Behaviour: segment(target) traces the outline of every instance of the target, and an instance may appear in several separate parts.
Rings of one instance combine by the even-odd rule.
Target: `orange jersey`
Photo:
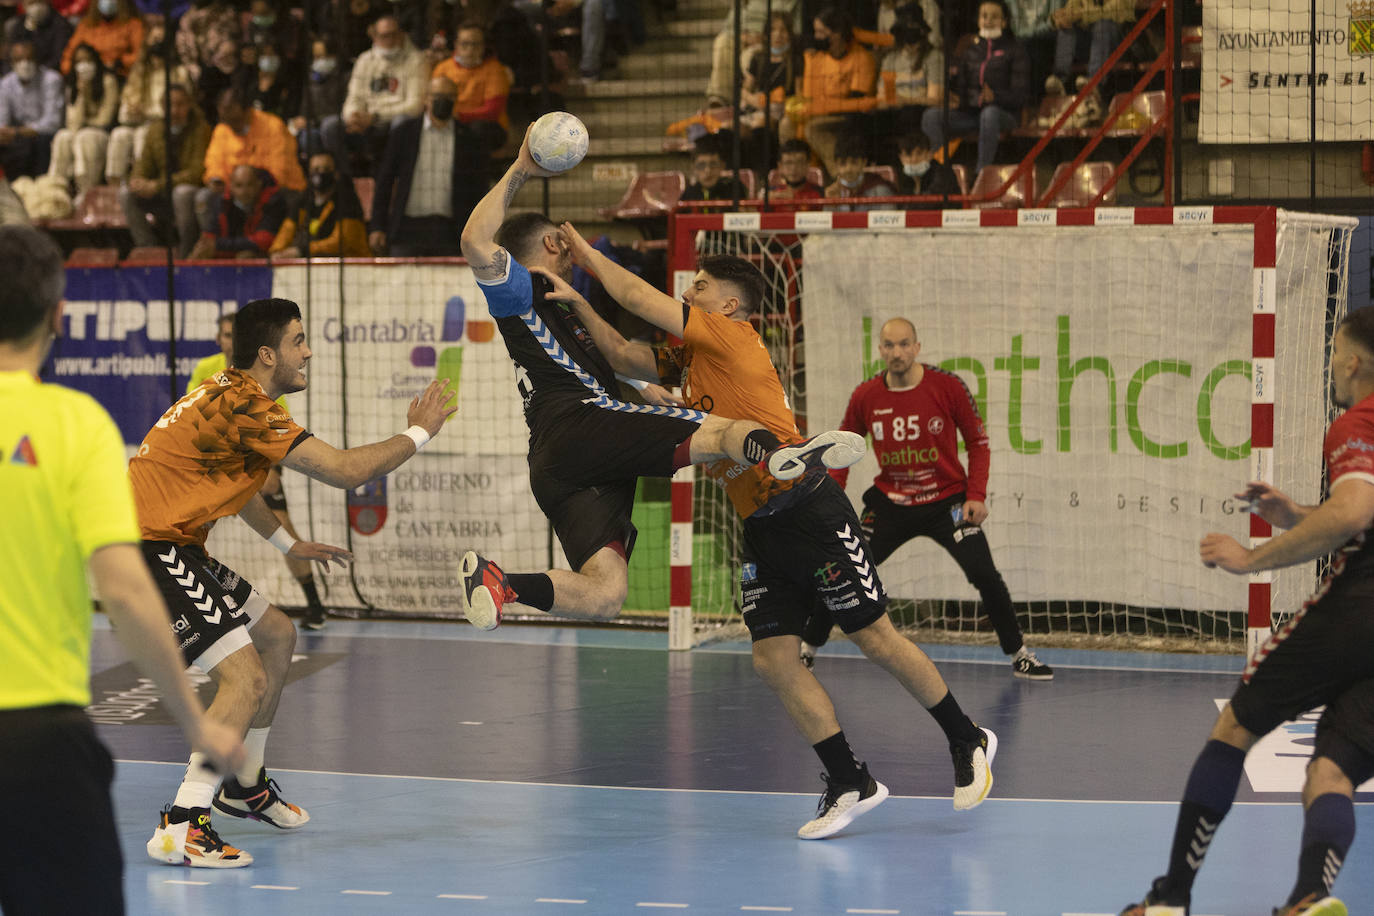
[[[801,441],[795,419],[777,374],[759,334],[749,322],[733,320],[725,316],[689,308],[681,346],[658,349],[658,371],[667,383],[681,382],[684,398],[691,407],[727,418],[752,420],[760,423],[785,443]],[[706,467],[709,475],[723,482],[730,500],[742,517],[749,517],[766,503],[769,496],[793,485],[778,482],[759,465],[745,466],[724,458]]]
[[[229,369],[212,376],[169,408],[147,435],[128,467],[142,538],[203,547],[214,521],[237,513],[263,485],[269,470],[310,434],[294,422],[283,406],[269,399],[257,381],[241,370]]]

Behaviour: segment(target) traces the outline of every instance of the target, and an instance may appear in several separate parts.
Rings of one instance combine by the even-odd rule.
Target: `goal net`
[[[986,421],[992,452],[986,533],[1027,632],[1062,634],[1153,634],[1232,648],[1267,633],[1276,616],[1293,611],[1316,583],[1317,563],[1246,579],[1203,568],[1197,542],[1209,530],[1231,534],[1247,544],[1271,533],[1233,497],[1250,478],[1268,480],[1306,504],[1321,497],[1321,439],[1331,416],[1326,356],[1334,325],[1345,313],[1347,262],[1353,220],[1257,208],[1136,209],[680,215],[675,219],[671,254],[674,282],[681,289],[704,253],[738,254],[760,266],[771,290],[759,326],[804,430],[838,426],[854,387],[884,368],[877,349],[878,329],[887,318],[906,317],[917,326],[923,361],[956,372],[966,381]],[[959,635],[987,629],[975,592],[951,558],[927,538],[903,545],[880,569],[896,614],[923,628]],[[691,613],[700,620],[732,614],[737,602],[734,562],[739,524],[719,489],[703,478],[694,485]],[[857,505],[878,470],[871,454],[850,472],[848,492]]]

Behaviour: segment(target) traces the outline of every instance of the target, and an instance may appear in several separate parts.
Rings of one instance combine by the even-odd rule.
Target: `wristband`
[[[423,427],[418,425],[412,425],[402,433],[413,441],[417,453],[420,450],[430,441],[431,437],[427,430]]]
[[[277,549],[284,554],[288,554],[291,549],[298,541],[288,533],[284,526],[279,526],[267,540]]]

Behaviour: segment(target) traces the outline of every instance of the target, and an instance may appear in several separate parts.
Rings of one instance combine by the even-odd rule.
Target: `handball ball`
[[[542,168],[552,172],[563,172],[571,169],[580,163],[587,153],[589,140],[585,126],[577,117],[567,112],[558,111],[543,115],[534,123],[529,136],[529,149],[534,162]]]

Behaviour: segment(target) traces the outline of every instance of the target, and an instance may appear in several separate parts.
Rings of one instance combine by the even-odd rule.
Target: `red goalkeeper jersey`
[[[959,376],[924,363],[924,376],[915,387],[894,390],[888,387],[885,371],[855,388],[840,428],[871,437],[872,448],[880,466],[875,485],[896,505],[921,505],[966,492],[968,500],[983,501],[986,497],[990,457],[989,440],[970,391]],[[968,452],[968,472],[959,460],[958,438],[961,434]],[[842,486],[847,480],[847,469],[830,472]]]

